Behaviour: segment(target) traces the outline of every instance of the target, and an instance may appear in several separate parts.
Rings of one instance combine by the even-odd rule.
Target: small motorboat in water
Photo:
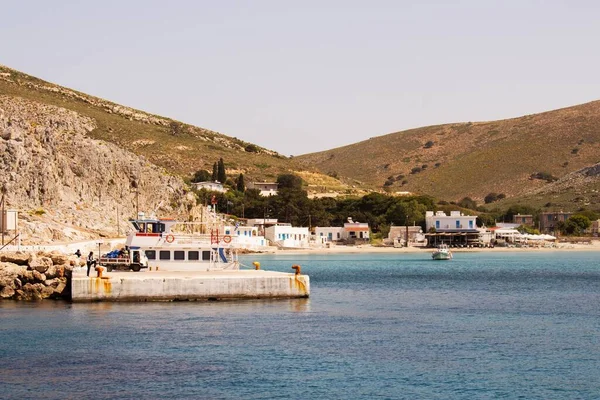
[[[446,244],[441,244],[433,251],[432,256],[433,260],[451,260],[452,258],[452,253]]]

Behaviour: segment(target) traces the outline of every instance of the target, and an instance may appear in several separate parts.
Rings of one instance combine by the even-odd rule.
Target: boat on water
[[[147,259],[147,268],[163,271],[204,271],[227,270],[239,270],[237,238],[225,233],[225,230],[214,227],[207,233],[193,233],[193,227],[186,232],[173,229],[177,226],[185,225],[185,222],[168,219],[161,219],[154,217],[145,218],[143,215],[129,221],[133,231],[127,236],[126,245],[128,251],[141,251]]]
[[[441,244],[433,251],[432,256],[433,260],[451,260],[452,258],[452,253],[448,246],[444,244]]]

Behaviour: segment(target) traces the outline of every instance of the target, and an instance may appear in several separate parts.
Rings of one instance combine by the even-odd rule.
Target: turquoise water
[[[0,302],[0,397],[14,399],[146,398],[273,399],[348,399],[355,398],[404,399],[595,399],[600,398],[600,254],[591,252],[538,253],[457,253],[453,261],[432,261],[425,254],[308,256],[265,256],[244,258],[245,265],[257,259],[264,268],[293,272],[290,265],[298,263],[311,278],[311,299],[227,302],[91,304]]]

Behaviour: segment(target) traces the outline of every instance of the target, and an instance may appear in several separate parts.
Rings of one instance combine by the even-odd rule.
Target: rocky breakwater
[[[82,261],[58,252],[38,252],[34,253],[14,252],[0,252],[0,299],[29,300],[56,299],[70,299],[70,283],[73,267],[79,265]]]

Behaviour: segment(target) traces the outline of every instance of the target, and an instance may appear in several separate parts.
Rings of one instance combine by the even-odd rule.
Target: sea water
[[[433,261],[428,254],[277,255],[244,257],[245,265],[258,260],[263,268],[292,272],[291,265],[299,264],[311,280],[311,299],[206,302],[69,304],[65,302],[0,302],[0,398],[11,399],[341,399],[600,399],[600,254],[592,252],[528,252],[516,253],[482,252],[478,253],[457,253],[452,261]]]

